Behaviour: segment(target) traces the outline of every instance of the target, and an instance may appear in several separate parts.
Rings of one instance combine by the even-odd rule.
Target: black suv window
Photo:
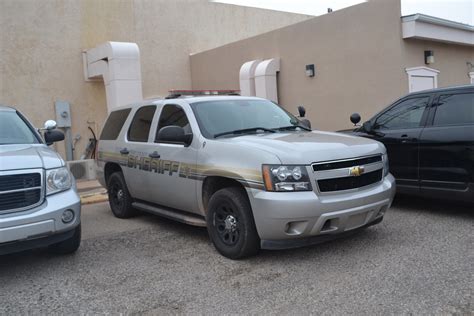
[[[413,98],[402,101],[387,111],[380,115],[377,119],[375,123],[375,129],[406,129],[419,127],[425,110],[427,106],[429,101],[429,97],[421,97],[419,98]]]
[[[105,124],[100,137],[100,140],[116,140],[131,110],[132,109],[125,109],[111,112]]]
[[[437,126],[450,125],[455,125],[474,124],[474,93],[466,93],[462,94],[449,94],[440,96],[436,105],[436,111],[434,119],[433,125]]]
[[[128,132],[128,140],[138,142],[147,142],[151,125],[156,108],[156,106],[143,106],[136,112],[133,119]]]
[[[169,104],[164,106],[161,112],[155,139],[158,134],[158,131],[162,128],[168,126],[178,126],[183,128],[187,134],[192,132],[190,126],[189,122],[186,115],[184,111],[180,106],[176,105],[171,105]]]

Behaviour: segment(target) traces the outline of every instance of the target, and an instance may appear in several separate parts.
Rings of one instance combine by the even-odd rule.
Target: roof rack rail
[[[166,97],[166,99],[170,99],[182,97],[201,96],[212,96],[233,95],[240,95],[240,90],[235,90],[231,89],[225,90],[180,90],[174,89],[169,91],[170,94]]]

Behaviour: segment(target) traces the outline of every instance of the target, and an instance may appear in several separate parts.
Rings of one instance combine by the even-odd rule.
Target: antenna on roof
[[[329,13],[333,12],[333,9],[332,8],[328,8],[327,11]]]

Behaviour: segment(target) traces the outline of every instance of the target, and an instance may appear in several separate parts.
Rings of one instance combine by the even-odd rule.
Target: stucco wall
[[[326,130],[336,130],[350,127],[349,115],[354,112],[359,112],[363,119],[367,119],[394,100],[408,92],[408,82],[405,67],[424,66],[422,44],[404,42],[401,35],[400,2],[395,0],[372,0],[367,2],[248,39],[191,56],[191,68],[193,88],[198,89],[208,87],[223,88],[239,88],[238,76],[240,67],[245,61],[281,57],[281,69],[279,75],[279,103],[295,114],[297,105],[304,105],[307,109],[307,116],[312,122],[314,128]],[[439,78],[441,86],[463,83],[466,76],[465,59],[468,53],[468,48],[433,43],[437,63],[432,68],[440,67],[441,73]],[[316,75],[313,79],[305,76],[305,64],[314,64],[316,68]]]
[[[15,106],[26,114],[36,126],[41,126],[46,119],[55,118],[54,101],[59,100],[69,101],[72,105],[73,135],[80,134],[82,138],[77,144],[76,159],[81,155],[89,137],[88,125],[98,133],[106,115],[105,89],[102,82],[84,82],[81,51],[93,47],[105,41],[125,41],[136,42],[140,47],[144,97],[165,96],[170,88],[191,88],[189,54],[221,45],[303,20],[309,16],[214,3],[202,0],[0,0],[0,103]],[[64,155],[64,143],[54,145]]]

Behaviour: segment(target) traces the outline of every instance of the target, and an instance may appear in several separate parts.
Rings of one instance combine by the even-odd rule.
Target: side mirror
[[[311,122],[307,119],[302,119],[300,120],[301,124],[310,129],[311,129]]]
[[[357,113],[353,113],[350,117],[350,121],[355,125],[353,126],[357,126],[357,125],[360,121],[361,120],[361,116]]]
[[[44,134],[44,138],[46,143],[48,146],[56,142],[64,140],[64,135],[61,131],[55,130],[47,130]]]
[[[185,132],[183,128],[178,126],[167,126],[162,128],[161,128],[158,133],[156,138],[156,142],[168,143],[172,143],[185,144],[183,145],[188,146],[191,144],[193,135],[191,134],[185,134]]]
[[[303,118],[304,117],[305,117],[306,110],[305,110],[304,106],[298,106],[299,117]]]
[[[56,129],[57,125],[56,121],[52,120],[47,120],[44,124],[44,128],[42,129],[47,130],[52,130]]]

